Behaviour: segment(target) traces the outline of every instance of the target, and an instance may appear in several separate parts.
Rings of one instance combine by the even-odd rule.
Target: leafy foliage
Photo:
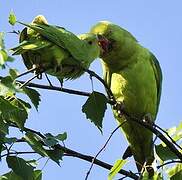
[[[38,107],[41,99],[40,98],[40,94],[35,90],[31,88],[25,87],[23,89],[26,94],[30,99],[32,103],[35,107],[38,112]]]
[[[102,124],[104,115],[107,108],[107,99],[105,95],[101,93],[94,91],[93,91],[91,95],[89,97],[84,105],[83,104],[82,110],[86,115],[87,119],[89,119],[98,127],[101,132],[102,130]]]
[[[14,26],[16,22],[16,17],[13,11],[11,11],[9,15],[9,23]]]
[[[4,40],[4,33],[2,32],[0,32],[0,69],[6,68],[5,67],[6,62],[9,62],[7,61],[11,62],[15,59],[13,58],[10,56],[9,56],[5,47]]]
[[[115,176],[127,162],[127,160],[124,160],[120,159],[118,160],[117,160],[110,171],[109,175],[108,176],[108,180],[112,180]]]
[[[182,178],[182,164],[179,164],[167,170],[167,172],[171,180],[181,180]]]
[[[9,168],[11,168],[15,174],[19,176],[23,179],[32,180],[33,178],[33,171],[34,167],[33,167],[23,159],[15,156],[7,156],[6,160]]]
[[[157,155],[159,156],[162,161],[165,161],[173,159],[178,159],[178,157],[172,152],[171,151],[167,146],[164,146],[161,144],[157,145],[155,147]]]

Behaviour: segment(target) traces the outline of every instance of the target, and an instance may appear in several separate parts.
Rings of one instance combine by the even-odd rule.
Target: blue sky
[[[84,1],[82,0],[74,1],[69,0],[63,1],[59,0],[49,1],[48,0],[40,1],[32,0],[26,1],[11,0],[1,1],[0,31],[8,32],[13,29],[8,23],[8,17],[10,10],[14,11],[18,19],[24,22],[30,22],[37,14],[44,14],[50,23],[62,26],[76,34],[88,32],[91,26],[102,20],[109,20],[125,28],[135,36],[141,44],[151,50],[156,56],[160,62],[163,73],[163,88],[161,102],[157,120],[157,124],[165,128],[177,125],[181,120],[182,113],[181,109],[182,95],[181,97],[182,87],[181,79],[182,75],[181,67],[182,65],[182,48],[181,43],[182,23],[181,19],[182,15],[181,7],[182,3],[180,0],[169,1],[163,0],[156,0],[150,1],[140,0],[136,1],[128,0],[105,1],[101,0]],[[75,150],[91,155],[95,155],[104,143],[111,132],[117,125],[113,117],[109,105],[104,120],[104,124],[103,135],[89,122],[81,112],[81,107],[87,98],[57,92],[40,90],[41,96],[41,102],[38,113],[34,110],[31,111],[29,118],[27,122],[27,126],[42,132],[49,132],[53,134],[57,134],[65,131],[69,134],[66,142],[66,146]],[[69,157],[65,157],[60,167],[50,161],[44,167],[45,160],[40,160],[39,168],[43,168],[43,180],[58,179],[84,179],[90,164],[78,159]],[[126,141],[120,131],[115,133],[106,149],[99,158],[109,163],[113,164],[115,160],[121,157],[127,145]],[[64,87],[91,91],[92,87],[88,76],[85,75],[78,80],[71,82],[66,82]],[[101,179],[106,179],[108,171],[95,165],[89,177],[90,180]],[[7,48],[14,46],[18,43],[17,36],[6,33],[6,44]],[[96,60],[90,68],[101,75],[102,72],[99,60]],[[25,68],[20,57],[16,57],[16,67],[22,72]],[[0,164],[0,174],[8,171],[4,159]],[[98,83],[94,81],[94,88],[95,90],[104,92],[102,86]],[[133,160],[131,159],[125,169],[135,171],[135,167],[131,166]],[[52,77],[54,84],[58,83]],[[21,26],[15,28],[22,30]],[[34,81],[40,83],[40,81]]]

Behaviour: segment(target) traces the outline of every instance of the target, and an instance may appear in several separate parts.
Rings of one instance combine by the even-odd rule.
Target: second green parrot
[[[50,25],[47,22],[44,16],[40,15],[34,18],[31,24],[20,23],[26,26],[23,30],[20,35],[20,43],[17,47],[10,49],[13,51],[13,55],[21,54],[23,58],[25,66],[30,70],[33,66],[37,67],[37,73],[41,73],[42,71],[55,76],[61,79],[76,79],[84,73],[84,69],[83,68],[87,69],[90,65],[94,59],[95,59],[99,56],[100,50],[97,39],[97,36],[89,33],[77,36],[61,27]]]
[[[107,21],[102,21],[92,27],[90,32],[95,34],[99,37],[99,41],[102,51],[100,56],[103,69],[104,80],[105,80],[112,91],[117,101],[122,103],[126,112],[132,117],[142,120],[149,115],[151,121],[155,121],[158,110],[160,100],[161,92],[162,75],[159,63],[153,54],[147,49],[141,46],[134,37],[130,33],[119,26]],[[120,116],[117,110],[113,110],[114,116],[121,126],[124,133],[129,143],[129,147],[124,154],[124,158],[133,155],[139,172],[144,168],[151,165],[154,159],[153,144],[153,136],[150,131],[125,116]]]

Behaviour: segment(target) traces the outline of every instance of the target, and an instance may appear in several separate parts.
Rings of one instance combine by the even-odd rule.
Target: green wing
[[[87,49],[86,44],[75,35],[72,33],[68,31],[63,28],[55,26],[44,24],[35,24],[37,23],[31,24],[27,24],[20,22],[19,23],[32,29],[41,34],[41,36],[42,36],[50,41],[55,44],[69,51],[70,54],[76,59],[80,61],[87,59]]]
[[[157,114],[159,106],[161,94],[162,86],[162,71],[159,63],[156,57],[150,52],[151,56],[150,61],[154,71],[156,81],[157,87],[157,107],[156,114]]]
[[[27,28],[24,28],[20,34],[20,41],[19,39],[20,44],[16,47],[11,49],[13,52],[12,56],[13,55],[17,55],[21,54],[23,58],[24,63],[28,69],[31,68],[32,68],[32,64],[33,64],[32,60],[34,57],[33,51],[36,51],[42,49],[46,47],[50,47],[51,45],[52,44],[48,41],[44,39],[40,38],[29,38],[27,34]],[[30,52],[31,50],[32,52],[32,53]]]

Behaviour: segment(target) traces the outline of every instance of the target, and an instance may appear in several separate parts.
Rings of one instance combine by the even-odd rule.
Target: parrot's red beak
[[[102,49],[102,52],[100,53],[104,54],[108,52],[109,50],[110,41],[106,38],[103,36],[98,34],[97,36],[98,38],[99,45]]]

